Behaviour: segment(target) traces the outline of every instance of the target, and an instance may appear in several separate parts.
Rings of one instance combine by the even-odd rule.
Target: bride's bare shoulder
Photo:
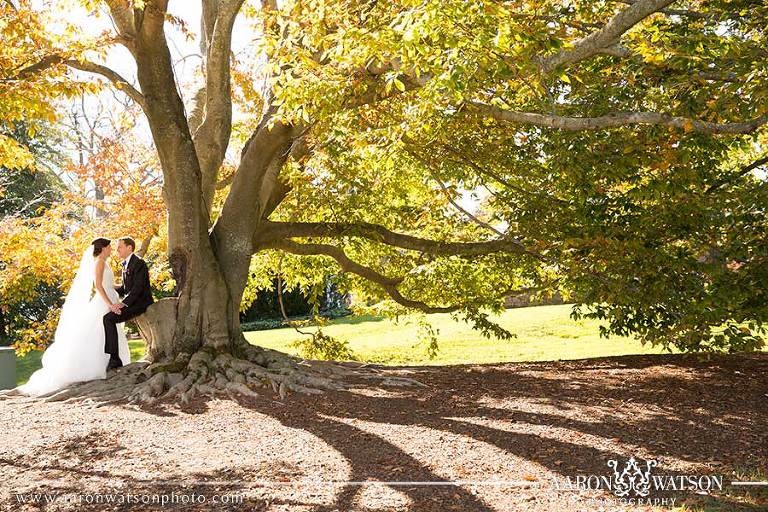
[[[105,266],[105,260],[101,258],[96,258],[95,267],[95,274],[96,278],[100,280],[102,277],[104,273]]]

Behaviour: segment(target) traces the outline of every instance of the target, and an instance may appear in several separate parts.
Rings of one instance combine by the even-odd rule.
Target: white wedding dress
[[[54,341],[45,351],[42,357],[42,368],[33,373],[27,383],[15,388],[22,394],[36,396],[50,393],[73,383],[106,378],[106,371],[110,356],[105,351],[105,334],[102,317],[109,312],[109,307],[100,295],[95,292],[95,259],[92,255],[93,247],[89,245],[82,257],[79,269],[66,298],[56,330]],[[104,268],[102,279],[103,288],[112,302],[119,302],[119,297],[114,288],[114,274],[108,263]],[[118,355],[125,366],[131,362],[129,348],[123,325],[118,323]]]

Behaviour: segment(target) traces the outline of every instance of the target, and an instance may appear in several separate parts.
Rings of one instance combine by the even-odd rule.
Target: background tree
[[[455,313],[488,335],[510,335],[487,318],[510,292],[536,290],[574,292],[596,316],[608,319],[608,333],[638,332],[642,339],[692,349],[754,349],[763,342],[755,333],[767,318],[765,294],[755,286],[766,278],[765,186],[751,171],[766,163],[761,152],[766,120],[766,7],[762,2],[638,0],[631,2],[519,2],[300,0],[244,6],[243,0],[203,0],[200,32],[201,83],[185,106],[174,72],[165,27],[177,21],[164,0],[106,0],[115,33],[101,37],[127,49],[136,63],[137,86],[107,67],[82,57],[51,59],[50,67],[66,64],[107,77],[144,110],[163,171],[163,196],[168,214],[168,256],[176,286],[176,297],[162,301],[147,316],[150,366],[125,372],[102,387],[105,398],[122,396],[126,383],[138,384],[132,398],[182,394],[182,400],[213,387],[242,391],[269,382],[282,393],[339,387],[334,377],[349,370],[322,364],[304,365],[284,355],[247,344],[239,328],[239,307],[248,279],[270,279],[281,260],[287,278],[299,285],[314,283],[330,268],[347,273],[343,285],[378,298],[386,296],[404,310]],[[260,58],[257,79],[230,56],[233,23],[240,13],[250,20]],[[461,207],[454,194],[458,188],[486,188],[490,195],[483,219]],[[233,97],[259,98],[243,111],[253,117],[233,124]],[[232,173],[221,173],[231,141],[244,141]]]
[[[48,334],[53,326],[48,312],[56,309],[60,295],[60,276],[67,275],[69,255],[63,255],[42,231],[26,238],[30,231],[20,228],[46,222],[46,211],[60,200],[65,189],[57,174],[65,158],[60,148],[63,135],[53,126],[58,117],[57,100],[96,91],[97,87],[91,81],[80,82],[67,75],[65,66],[52,66],[53,61],[77,55],[84,47],[73,37],[62,38],[46,32],[46,17],[30,8],[29,2],[0,2],[0,38],[3,42],[3,50],[0,56],[0,343],[18,341],[20,331],[33,334],[27,346],[35,346],[38,330]]]
[[[2,134],[29,153],[36,163],[34,170],[30,168],[12,169],[0,167],[0,219],[4,224],[12,219],[28,219],[36,217],[60,199],[64,187],[53,170],[61,158],[53,146],[60,138],[49,126],[37,131],[34,137],[30,136],[22,123],[0,128]],[[0,344],[9,345],[14,341],[16,333],[34,323],[44,321],[49,311],[58,306],[59,293],[57,288],[31,274],[21,276],[12,284],[5,279],[7,272],[7,257],[0,257]]]
[[[136,139],[127,120],[136,119],[131,110],[108,112],[103,109],[80,108],[69,115],[71,123],[64,123],[61,131],[56,131],[45,122],[35,122],[34,138],[24,124],[16,122],[2,132],[32,157],[28,168],[16,169],[2,168],[0,206],[0,332],[4,343],[13,344],[21,356],[31,350],[42,350],[52,341],[63,299],[83,248],[96,235],[115,237],[130,233],[142,241],[138,251],[144,256],[153,237],[162,238],[165,214],[161,198],[161,178],[154,149]],[[158,251],[151,251],[153,281],[158,289],[169,291],[173,288],[164,253],[165,243],[158,241]],[[74,163],[67,156],[72,149],[76,156]],[[85,100],[81,94],[76,104],[82,106]]]
[[[39,164],[34,174],[37,183],[42,175],[50,175],[58,186],[40,191],[38,198],[53,198],[37,201],[34,215],[7,214],[2,217],[0,244],[0,304],[6,316],[6,341],[13,341],[20,356],[31,350],[42,350],[52,341],[61,305],[69,285],[68,277],[73,275],[80,258],[77,248],[86,246],[96,235],[107,235],[115,239],[125,233],[133,233],[142,243],[137,249],[143,254],[147,252],[149,241],[155,237],[157,250],[151,250],[149,256],[153,261],[151,277],[156,289],[170,292],[172,285],[164,249],[162,224],[165,214],[160,196],[161,189],[152,171],[133,168],[133,162],[141,161],[137,155],[137,146],[117,144],[110,140],[102,140],[102,149],[90,158],[87,165],[74,165],[61,169],[67,180],[66,186],[49,171],[43,171]],[[93,196],[94,189],[104,191],[99,197]],[[127,155],[127,147],[135,150]]]

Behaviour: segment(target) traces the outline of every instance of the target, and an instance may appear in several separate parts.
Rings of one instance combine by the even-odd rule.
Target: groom
[[[105,331],[105,353],[111,355],[107,369],[120,368],[124,363],[119,359],[117,325],[142,314],[154,302],[151,294],[148,267],[144,260],[134,254],[135,242],[131,237],[123,237],[118,240],[117,249],[118,254],[122,260],[122,284],[114,288],[122,298],[121,302],[110,307],[111,312],[104,315],[103,320]]]

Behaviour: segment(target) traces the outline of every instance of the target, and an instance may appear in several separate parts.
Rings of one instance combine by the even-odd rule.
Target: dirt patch
[[[269,390],[256,397],[227,399],[199,397],[183,409],[170,402],[144,408],[119,403],[94,410],[86,404],[41,403],[15,399],[0,401],[0,476],[0,510],[147,510],[384,511],[414,510],[418,511],[599,510],[589,498],[615,499],[611,491],[556,490],[552,485],[580,475],[612,475],[607,460],[656,459],[655,476],[723,475],[726,489],[704,495],[689,491],[651,493],[650,498],[667,498],[661,509],[687,506],[695,510],[768,510],[766,491],[733,487],[730,481],[766,478],[768,458],[768,353],[721,356],[701,362],[692,356],[670,355],[628,356],[571,361],[437,367],[399,367],[388,370],[392,375],[414,377],[428,387],[401,389],[360,388],[316,396],[292,394],[283,402]],[[652,507],[608,502],[603,510],[652,510]],[[164,496],[178,501],[163,506],[146,502]],[[207,501],[190,504],[192,494]]]

